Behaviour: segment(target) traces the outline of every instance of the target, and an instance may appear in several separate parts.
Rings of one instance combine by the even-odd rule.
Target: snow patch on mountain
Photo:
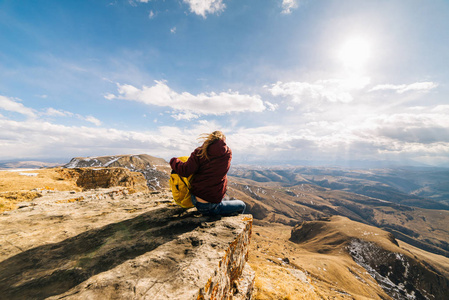
[[[414,284],[417,278],[410,271],[410,263],[404,254],[388,252],[373,242],[369,242],[359,239],[352,239],[348,247],[349,252],[356,263],[366,269],[368,273],[372,276],[387,293],[395,299],[406,299],[410,300],[423,299],[434,299],[428,297],[426,291],[420,290]]]

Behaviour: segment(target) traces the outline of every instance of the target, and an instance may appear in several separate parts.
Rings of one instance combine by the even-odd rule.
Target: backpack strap
[[[182,176],[179,176],[180,180],[182,181],[189,191],[190,192],[191,191],[188,184],[185,182]]]

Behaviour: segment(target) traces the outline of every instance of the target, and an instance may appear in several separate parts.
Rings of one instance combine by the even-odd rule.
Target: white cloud
[[[397,85],[389,84],[378,85],[372,88],[370,91],[389,90],[396,91],[396,93],[400,94],[404,93],[408,91],[428,91],[437,87],[438,85],[437,83],[431,82],[415,82],[417,83]]]
[[[107,94],[103,97],[108,100],[112,100],[116,98],[116,96],[110,93]]]
[[[176,32],[176,27],[174,27],[170,29],[170,32],[173,34],[177,33]]]
[[[44,113],[40,114],[45,116],[62,117],[75,117],[81,120],[89,122],[97,126],[101,126],[102,122],[96,118],[92,116],[83,116],[79,114],[75,114],[64,110],[59,110],[52,108],[47,108],[47,109]]]
[[[433,143],[449,143],[449,119],[444,111],[434,108],[427,107],[420,110],[411,109],[407,112],[392,114],[389,115],[383,114],[372,117],[365,122],[370,122],[374,125],[370,127],[375,131],[375,135],[389,138],[402,144],[407,143],[432,144]]]
[[[439,105],[435,107],[432,110],[432,112],[444,114],[448,114],[449,116],[449,105]]]
[[[67,111],[54,109],[55,108],[47,108],[46,113],[45,111],[44,115],[53,116],[61,117],[68,116],[73,116],[73,113]]]
[[[223,11],[226,7],[226,6],[223,2],[223,0],[182,0],[190,6],[190,11],[205,18],[207,14],[219,13]]]
[[[40,116],[65,117],[76,117],[79,119],[95,124],[96,126],[100,126],[102,124],[100,120],[92,116],[83,116],[79,114],[75,114],[64,110],[60,110],[52,108],[48,108],[43,112],[36,112],[35,110],[25,106],[23,104],[4,96],[0,96],[0,110],[3,109],[3,110],[15,112],[29,117],[34,120]]]
[[[135,2],[140,3],[147,3],[151,0],[128,0],[128,3],[132,6],[137,6]],[[113,5],[112,3],[109,5]]]
[[[191,112],[184,112],[186,113],[182,113],[174,114],[172,116],[173,118],[179,121],[180,120],[190,120],[188,121],[199,118],[199,116],[198,115]]]
[[[293,11],[291,10],[298,8],[298,4],[299,0],[283,0],[282,3],[282,13],[285,14],[289,14]]]
[[[151,19],[153,19],[155,16],[155,14],[152,9],[149,13],[148,17]]]
[[[185,129],[176,127],[162,126],[154,130],[147,131],[120,130],[112,128],[81,126],[70,126],[53,123],[37,119],[28,119],[20,122],[12,120],[0,118],[0,146],[1,152],[0,159],[31,157],[51,157],[55,158],[64,157],[146,153],[167,159],[173,156],[188,155],[199,145],[197,138],[202,133],[222,129],[216,122],[202,121],[192,125]],[[91,120],[90,116],[85,118],[95,122],[95,118]]]
[[[234,112],[243,112],[247,111],[260,112],[266,109],[259,95],[252,96],[230,91],[218,93],[213,92],[194,95],[187,92],[178,93],[174,91],[164,81],[155,81],[155,85],[150,87],[144,85],[141,90],[131,85],[122,85],[118,84],[118,94],[114,98],[140,102],[149,105],[154,105],[164,107],[170,107],[177,112],[189,112],[198,115],[219,115]]]
[[[277,110],[278,106],[279,106],[278,104],[274,104],[268,101],[266,101],[264,102],[267,107],[267,108],[269,111],[273,111]]]
[[[3,96],[0,95],[0,109],[2,110],[14,112],[33,118],[36,116],[34,110],[30,108],[24,106],[22,103],[18,102],[18,98],[17,101],[14,99]]]
[[[443,155],[449,155],[449,120],[446,113],[447,108],[442,106],[421,108],[420,110],[412,109],[406,112],[396,113],[380,113],[372,108],[363,111],[359,105],[347,113],[339,113],[337,118],[331,119],[325,114],[321,113],[316,116],[304,114],[296,115],[297,122],[291,122],[291,118],[284,120],[280,119],[272,126],[239,129],[228,136],[228,140],[234,145],[236,155],[242,153],[247,155],[240,155],[246,162],[257,161],[264,161],[268,156],[270,161],[277,160],[281,161],[290,160],[321,160],[325,161],[342,160],[376,160],[380,159],[403,160],[414,160],[429,163],[448,162],[449,159],[442,160]]]
[[[87,117],[83,117],[83,119],[89,122],[95,124],[93,125],[99,126],[103,123],[102,122],[96,118],[92,116],[85,116]]]
[[[306,99],[309,98],[315,99],[319,97],[323,87],[318,85],[311,84],[304,82],[291,82],[283,83],[279,81],[275,84],[269,89],[273,96],[289,96],[292,98],[293,102],[300,103]]]
[[[127,153],[147,153],[150,151],[163,158],[164,153],[161,149],[167,150],[168,145],[173,145],[174,141],[171,141],[169,137],[160,136],[157,132],[150,133],[101,128],[69,126],[54,124],[38,120],[34,120],[19,122],[8,120],[0,120],[0,127],[7,131],[0,133],[0,147],[2,150],[2,157],[58,157],[65,156],[94,155],[122,154]]]
[[[273,96],[286,96],[291,97],[292,101],[296,103],[300,103],[311,100],[318,101],[338,102],[347,103],[353,101],[353,97],[352,92],[362,89],[368,85],[370,79],[366,77],[362,77],[360,78],[336,79],[320,80],[313,83],[303,82],[278,82],[270,87],[269,89]]]

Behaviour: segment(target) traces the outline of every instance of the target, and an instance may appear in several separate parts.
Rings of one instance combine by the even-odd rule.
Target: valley
[[[381,228],[395,234],[398,238],[422,249],[449,257],[449,212],[443,198],[438,201],[426,198],[419,198],[412,194],[408,194],[394,187],[401,183],[402,187],[413,184],[414,188],[420,188],[416,180],[412,182],[401,177],[397,177],[390,181],[391,171],[384,177],[370,173],[370,182],[366,181],[367,175],[359,175],[360,179],[355,179],[356,172],[351,172],[353,178],[349,187],[343,188],[342,182],[348,182],[348,177],[336,177],[337,170],[315,169],[313,176],[310,170],[301,175],[298,169],[269,169],[265,170],[241,169],[236,168],[231,172],[232,177],[230,186],[236,191],[234,197],[243,198],[250,203],[251,211],[256,219],[268,220],[289,225],[294,225],[301,221],[336,215],[345,216],[352,220],[364,223]],[[421,185],[432,186],[429,178],[426,183]],[[318,175],[327,180],[316,180]],[[368,191],[377,190],[376,195]],[[437,193],[442,189],[435,183],[438,188]]]

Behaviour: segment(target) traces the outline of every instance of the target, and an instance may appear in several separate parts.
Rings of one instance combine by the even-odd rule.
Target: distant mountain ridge
[[[157,190],[168,187],[168,183],[170,171],[170,168],[168,164],[164,159],[155,157],[145,154],[138,155],[118,155],[108,156],[86,157],[78,157],[72,158],[70,162],[63,166],[66,168],[75,168],[98,167],[102,167],[106,168],[111,167],[122,167],[130,170],[131,171],[142,173],[147,181],[148,187],[153,190]]]
[[[61,163],[51,162],[47,162],[32,160],[28,160],[26,161],[12,161],[0,162],[0,169],[28,169],[32,169],[47,168],[60,166],[62,165]]]
[[[270,182],[279,183],[285,186],[292,186],[302,184],[311,184],[334,190],[341,190],[355,193],[399,204],[423,208],[449,210],[449,169],[439,168],[400,168],[388,169],[354,170],[324,167],[279,167],[273,168],[233,167],[229,174],[234,176],[253,180],[257,182]]]
[[[258,168],[257,170],[245,169],[234,169],[231,173],[228,194],[247,203],[248,211],[254,216],[255,222],[259,220],[263,222],[278,223],[293,226],[303,221],[312,221],[317,219],[334,215],[344,216],[353,220],[381,228],[392,233],[398,238],[421,249],[449,257],[449,211],[443,203],[436,203],[443,210],[433,209],[428,209],[426,201],[433,201],[428,199],[418,204],[427,208],[413,207],[407,204],[407,195],[396,190],[402,197],[400,202],[395,195],[390,201],[370,196],[363,195],[360,191],[367,187],[384,188],[373,181],[355,180],[351,183],[353,191],[346,189],[334,188],[343,180],[334,175],[327,177],[326,181],[317,180],[317,176],[313,175],[309,177],[306,172],[293,172],[286,170],[265,170]],[[384,195],[389,196],[388,191]],[[416,199],[413,195],[410,199]],[[329,182],[337,185],[328,184]]]

